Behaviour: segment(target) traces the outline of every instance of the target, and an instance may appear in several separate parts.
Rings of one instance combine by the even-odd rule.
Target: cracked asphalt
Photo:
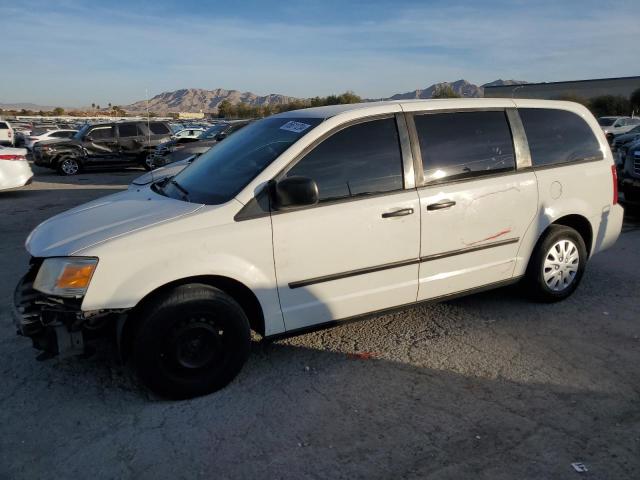
[[[640,214],[629,208],[623,234],[612,249],[591,259],[579,291],[562,303],[547,305],[531,303],[515,288],[497,290],[440,304],[428,305],[267,345],[255,341],[249,362],[235,381],[218,393],[189,401],[171,402],[154,397],[142,387],[106,346],[91,357],[37,362],[29,341],[16,336],[10,313],[12,290],[29,261],[22,245],[30,230],[43,220],[80,203],[119,190],[142,171],[90,173],[69,179],[36,168],[36,182],[23,189],[0,194],[0,478],[217,478],[288,478],[572,479],[640,479]],[[577,474],[570,463],[583,462],[590,471]]]

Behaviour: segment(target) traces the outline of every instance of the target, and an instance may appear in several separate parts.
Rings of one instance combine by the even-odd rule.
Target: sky
[[[436,82],[466,79],[479,85],[500,78],[539,82],[640,75],[637,46],[640,42],[640,0],[510,0],[463,1],[449,0],[341,0],[222,1],[188,0],[91,0],[0,0],[0,35],[3,50],[0,59],[0,103],[30,102],[48,106],[81,107],[93,103],[123,105],[179,88],[233,89],[260,94],[278,93],[298,97],[322,96],[351,90],[364,98],[378,98],[426,87]]]

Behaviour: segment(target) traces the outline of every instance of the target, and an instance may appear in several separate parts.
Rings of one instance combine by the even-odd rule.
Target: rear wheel
[[[538,300],[548,302],[563,300],[572,294],[579,284],[585,269],[587,260],[587,250],[583,239],[577,231],[569,227],[558,225],[552,225],[537,246],[530,260],[526,276],[526,281],[529,293]]]
[[[57,169],[60,174],[63,175],[69,176],[78,174],[80,172],[81,166],[79,162],[76,158],[72,157],[64,157],[59,160]]]
[[[239,373],[250,352],[250,329],[248,320],[244,312],[234,299],[220,290],[203,284],[190,284],[177,287],[164,298],[148,306],[142,313],[141,322],[134,340],[133,358],[139,377],[150,389],[163,396],[178,399],[189,398],[210,393],[223,388]]]

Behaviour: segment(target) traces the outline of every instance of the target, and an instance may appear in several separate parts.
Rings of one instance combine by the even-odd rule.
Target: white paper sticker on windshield
[[[300,122],[294,121],[289,121],[280,127],[280,129],[298,133],[302,132],[311,126],[311,125]]]

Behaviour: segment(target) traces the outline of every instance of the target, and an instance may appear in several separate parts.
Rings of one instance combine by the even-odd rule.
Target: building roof
[[[606,81],[621,80],[636,80],[640,81],[640,76],[631,76],[627,77],[618,77],[602,78],[594,79],[572,80],[563,81],[547,82],[526,83],[522,83],[507,85],[494,85],[482,87],[485,89],[497,89],[510,88],[512,89],[516,87],[523,86],[527,87],[531,86],[567,84],[581,83],[594,82]]]

